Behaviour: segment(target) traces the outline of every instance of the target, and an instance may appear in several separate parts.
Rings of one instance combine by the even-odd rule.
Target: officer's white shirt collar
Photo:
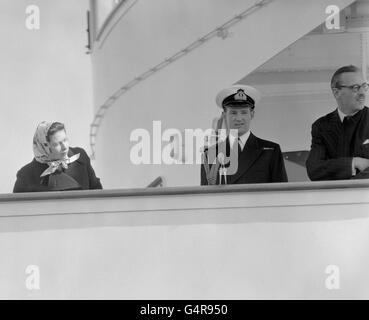
[[[250,135],[251,131],[249,130],[241,136],[239,138],[241,149],[242,151]],[[237,138],[230,134],[229,137],[231,147],[235,145],[235,140],[237,140]]]
[[[351,116],[355,115],[358,111],[354,112],[355,113],[349,114],[350,115],[344,113],[338,108],[337,108],[340,119],[343,124],[344,117],[345,118],[347,116]]]

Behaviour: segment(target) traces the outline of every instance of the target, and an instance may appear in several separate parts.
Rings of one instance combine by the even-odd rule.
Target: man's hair
[[[47,141],[50,142],[50,137],[57,132],[63,130],[65,131],[65,125],[59,122],[54,122],[50,127],[47,133],[46,138]]]
[[[251,108],[249,109],[253,110],[255,109],[255,105],[247,104],[241,106],[239,105],[234,105],[230,104],[224,107],[223,108],[223,109],[226,113],[227,109],[232,108],[241,108],[239,107],[246,108]]]
[[[331,79],[331,87],[332,89],[340,86],[340,75],[344,73],[351,73],[349,72],[355,73],[360,72],[360,69],[357,67],[353,65],[347,65],[349,66],[344,66],[338,69],[333,75]]]

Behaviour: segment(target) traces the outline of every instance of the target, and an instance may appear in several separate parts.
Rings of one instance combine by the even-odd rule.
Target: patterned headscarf
[[[48,164],[49,168],[44,171],[41,175],[41,177],[54,173],[57,169],[61,167],[67,169],[69,164],[75,161],[79,158],[80,154],[79,153],[69,158],[68,156],[64,159],[53,161],[50,157],[51,153],[52,153],[50,145],[47,139],[47,134],[50,128],[54,122],[50,122],[42,121],[37,127],[33,140],[33,150],[35,159],[40,163]]]

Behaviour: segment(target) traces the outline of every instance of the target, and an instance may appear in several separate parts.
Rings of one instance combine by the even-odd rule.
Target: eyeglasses
[[[357,84],[349,86],[345,85],[339,85],[337,88],[339,89],[344,87],[347,88],[351,89],[353,92],[357,93],[360,89],[361,87],[365,92],[368,91],[369,87],[369,83],[364,83],[361,85]]]

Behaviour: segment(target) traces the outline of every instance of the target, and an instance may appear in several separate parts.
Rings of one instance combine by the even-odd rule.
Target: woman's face
[[[51,160],[60,160],[66,158],[69,150],[69,143],[65,130],[61,130],[56,132],[51,136],[50,135],[50,139],[49,143],[51,152],[50,157]]]

